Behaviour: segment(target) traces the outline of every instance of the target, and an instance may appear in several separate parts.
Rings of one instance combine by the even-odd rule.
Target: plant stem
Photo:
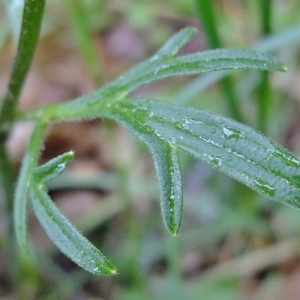
[[[12,285],[18,286],[21,282],[17,256],[17,248],[14,239],[12,239],[13,233],[13,209],[14,187],[14,180],[15,180],[13,167],[10,161],[6,146],[6,141],[16,114],[17,103],[27,74],[29,69],[38,40],[44,8],[45,0],[25,0],[23,13],[22,24],[19,40],[17,52],[6,95],[0,108],[0,174],[1,182],[5,196],[7,214],[8,218],[7,247],[7,251],[8,263],[11,274]]]
[[[269,82],[269,72],[261,72],[261,80],[260,84],[258,88],[258,100],[257,98],[258,104],[258,127],[260,131],[266,134],[268,121],[270,105],[271,105],[271,90]],[[272,0],[258,0],[258,4],[260,9],[261,25],[261,32],[262,36],[270,35],[271,31],[271,18]]]
[[[213,5],[211,0],[195,0],[196,12],[197,16],[199,20],[202,25],[208,45],[212,48],[216,48],[220,47],[221,44],[217,29],[217,28],[214,11],[213,10]]]
[[[8,227],[6,237],[6,251],[8,260],[9,272],[12,286],[15,291],[19,281],[19,275],[17,261],[16,259],[17,255],[15,244],[15,240],[12,238],[14,233],[13,222],[13,206],[14,188],[13,184],[14,180],[13,169],[11,162],[9,160],[7,151],[5,143],[0,142],[0,179],[1,189],[3,189],[6,203],[6,212],[8,223]]]
[[[208,45],[212,48],[221,48],[221,42],[218,34],[217,27],[217,23],[216,23],[212,0],[195,0],[196,14],[200,23],[201,23],[205,34]],[[244,118],[243,117],[242,113],[238,104],[238,100],[232,86],[232,81],[231,83],[230,77],[224,77],[220,82],[222,89],[226,95],[228,102],[228,108],[230,112],[232,117],[238,121],[242,122]]]
[[[4,102],[0,112],[0,140],[6,140],[6,138],[10,129],[15,116],[18,100],[27,74],[29,70],[39,37],[40,30],[45,4],[45,0],[25,0],[22,23],[17,52],[6,95],[4,99]]]
[[[271,33],[271,18],[272,4],[272,0],[258,0],[260,6],[261,22],[261,30],[263,34],[263,35],[267,35]]]

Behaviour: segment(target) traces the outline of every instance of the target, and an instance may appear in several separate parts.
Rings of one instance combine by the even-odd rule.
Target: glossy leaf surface
[[[218,170],[234,178],[260,193],[277,200],[295,207],[300,207],[300,161],[279,145],[247,126],[232,120],[205,112],[189,108],[185,108],[153,100],[131,98],[117,103],[106,110],[101,114],[114,119],[142,140],[146,141],[145,132],[150,136],[154,136],[171,147],[179,147]]]

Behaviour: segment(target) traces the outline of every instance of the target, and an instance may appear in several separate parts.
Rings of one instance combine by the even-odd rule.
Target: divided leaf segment
[[[129,98],[101,112],[101,116],[111,117],[149,145],[148,139],[144,136],[146,131],[150,136],[154,135],[171,148],[179,147],[218,170],[250,187],[260,193],[289,205],[300,208],[300,161],[285,149],[248,126],[226,118],[194,109],[177,106],[159,101],[146,99]],[[134,120],[125,117],[135,110]],[[181,182],[178,174],[177,181],[181,187]],[[155,159],[156,153],[152,151]]]

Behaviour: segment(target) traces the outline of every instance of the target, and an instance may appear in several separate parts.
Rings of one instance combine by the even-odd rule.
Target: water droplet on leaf
[[[224,138],[229,139],[234,139],[239,140],[237,139],[243,138],[243,133],[242,133],[239,131],[233,128],[229,128],[224,126],[222,126],[223,136]]]
[[[254,182],[255,187],[259,190],[262,191],[268,195],[272,197],[275,195],[276,190],[277,189],[269,185],[266,181],[259,179],[255,179]]]

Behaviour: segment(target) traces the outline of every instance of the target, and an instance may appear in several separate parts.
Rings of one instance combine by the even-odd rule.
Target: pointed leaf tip
[[[116,269],[108,259],[93,245],[70,223],[51,200],[44,187],[40,184],[36,182],[33,182],[30,189],[32,202],[35,214],[41,224],[50,238],[59,249],[75,263],[91,273],[98,275],[112,275],[117,273]]]
[[[156,54],[154,57],[156,56],[157,57],[161,56],[165,57],[168,56],[173,57],[194,37],[197,32],[197,29],[191,27],[187,27],[176,33],[166,42]]]
[[[237,180],[258,192],[271,198],[300,209],[300,160],[288,151],[250,127],[224,117],[193,109],[181,107],[153,100],[132,98],[122,102],[123,107],[130,107],[135,110],[135,119],[139,118],[139,123],[146,127],[149,134],[154,133],[167,143],[176,143],[176,145],[217,170]]]
[[[110,271],[111,275],[116,275],[117,273],[117,269],[111,269]]]
[[[70,151],[68,152],[63,154],[59,156],[52,159],[46,163],[41,166],[37,167],[35,173],[34,172],[35,179],[39,182],[46,183],[54,179],[64,172],[67,167],[69,166],[72,161],[74,157],[74,151]]]
[[[164,223],[169,232],[176,237],[181,227],[183,210],[183,196],[182,181],[177,148],[163,141],[159,140],[155,144],[149,145],[154,159],[161,192],[161,209]]]

